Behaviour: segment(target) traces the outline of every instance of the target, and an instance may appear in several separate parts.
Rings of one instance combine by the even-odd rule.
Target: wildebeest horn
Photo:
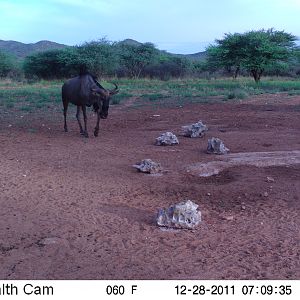
[[[119,91],[118,87],[114,82],[113,84],[115,85],[115,89],[113,90],[109,90],[110,95],[113,95],[118,93]]]

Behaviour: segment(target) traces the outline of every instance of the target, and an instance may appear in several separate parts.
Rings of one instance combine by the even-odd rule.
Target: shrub
[[[4,52],[0,51],[0,77],[5,77],[7,76],[15,70],[16,70],[16,65],[14,57]]]
[[[227,95],[227,99],[244,99],[248,97],[249,97],[249,95],[245,90],[241,89],[235,89],[237,90],[230,91]]]

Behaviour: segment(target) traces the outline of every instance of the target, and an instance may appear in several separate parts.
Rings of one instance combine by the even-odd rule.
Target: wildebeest
[[[115,90],[109,90],[104,88],[96,81],[95,77],[88,73],[86,73],[70,79],[62,85],[62,99],[64,111],[64,129],[66,133],[68,130],[66,120],[67,111],[69,102],[77,106],[77,110],[76,117],[77,118],[80,130],[80,134],[85,135],[83,136],[88,137],[87,124],[86,106],[93,106],[94,111],[97,113],[97,121],[94,133],[95,136],[98,136],[100,118],[106,119],[108,115],[110,97],[119,92],[118,87],[115,83]],[[84,130],[83,130],[80,119],[80,109],[82,108],[84,120]]]

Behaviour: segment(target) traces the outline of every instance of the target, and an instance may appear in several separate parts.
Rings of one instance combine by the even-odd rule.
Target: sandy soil
[[[203,178],[185,172],[188,165],[215,160],[215,156],[206,154],[207,139],[212,136],[221,138],[232,153],[300,150],[300,97],[280,94],[260,96],[241,102],[210,104],[196,104],[172,108],[134,108],[134,104],[111,107],[109,119],[101,121],[99,138],[93,138],[92,133],[96,118],[89,113],[90,139],[81,137],[74,115],[69,114],[69,133],[63,133],[63,118],[60,108],[46,114],[28,113],[22,115],[13,113],[0,115],[0,279],[300,279],[300,165],[262,167],[248,166],[233,166],[214,176]],[[203,220],[200,226],[193,230],[162,230],[154,223],[157,210],[185,199],[190,199],[199,205]],[[179,135],[181,126],[200,121],[208,125],[209,130],[203,139],[192,139],[179,136],[180,145],[169,147],[154,146],[155,138],[162,132],[171,131]],[[132,165],[145,158],[150,158],[162,164],[166,171],[162,176],[152,176],[137,172]]]

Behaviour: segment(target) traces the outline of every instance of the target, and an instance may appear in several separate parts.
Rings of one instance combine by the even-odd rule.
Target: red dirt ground
[[[217,175],[205,178],[189,175],[185,167],[194,163],[211,161],[215,157],[205,153],[208,138],[213,136],[221,138],[232,153],[244,152],[300,150],[300,97],[279,94],[259,96],[241,103],[195,104],[170,109],[145,107],[137,109],[128,105],[112,106],[108,120],[101,120],[99,138],[92,137],[95,118],[89,115],[90,139],[80,137],[77,123],[73,115],[69,114],[69,133],[63,133],[63,118],[60,108],[47,114],[27,113],[22,117],[18,114],[1,114],[0,133],[0,279],[300,279],[300,165],[261,168],[242,166],[230,168]],[[154,223],[157,210],[189,198],[200,206],[203,222],[194,230],[162,230]],[[209,130],[203,139],[192,139],[179,136],[180,144],[172,147],[154,146],[155,138],[162,132],[171,131],[179,135],[181,126],[200,121],[208,125]],[[150,158],[162,164],[166,171],[162,176],[152,176],[139,173],[131,166],[145,158]]]

